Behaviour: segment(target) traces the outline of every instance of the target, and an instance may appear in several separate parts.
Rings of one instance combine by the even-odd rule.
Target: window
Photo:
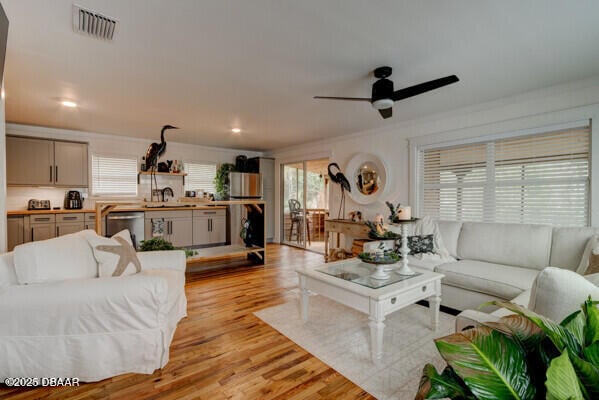
[[[442,148],[421,150],[419,154],[420,188],[420,208],[422,214],[449,220],[518,223],[541,223],[566,226],[586,226],[589,222],[590,127],[584,127],[562,131]]]
[[[210,163],[184,163],[184,171],[188,174],[185,180],[185,190],[202,190],[208,193],[215,193],[214,179],[216,175],[216,164]]]
[[[92,194],[100,196],[117,195],[122,195],[137,196],[137,159],[133,158],[92,155]]]

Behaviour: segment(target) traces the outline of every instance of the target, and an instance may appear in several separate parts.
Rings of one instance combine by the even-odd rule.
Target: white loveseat
[[[442,281],[442,304],[457,310],[475,309],[483,303],[494,300],[511,300],[521,295],[526,297],[540,271],[549,266],[575,271],[579,265],[585,248],[590,238],[599,233],[598,228],[575,228],[553,227],[546,225],[437,221],[443,242],[449,253],[458,260],[454,262],[446,262],[423,260],[410,256],[411,265],[443,273],[445,277]]]
[[[92,230],[53,239],[24,245],[24,257],[9,253],[0,255],[0,359],[0,380],[9,377],[76,377],[83,381],[94,381],[129,372],[150,373],[166,364],[169,358],[169,347],[178,321],[186,315],[186,299],[184,290],[186,261],[184,251],[137,252],[143,271],[130,276],[99,278],[92,250],[84,236],[95,235]],[[27,260],[27,265],[19,265],[18,260]]]

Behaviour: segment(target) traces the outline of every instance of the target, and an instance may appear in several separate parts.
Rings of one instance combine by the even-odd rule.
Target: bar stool
[[[304,212],[299,201],[295,199],[289,199],[288,202],[290,211],[291,225],[289,233],[289,241],[291,241],[294,225],[296,228],[296,240],[298,243],[303,235],[303,230]],[[311,245],[310,230],[310,221],[309,216],[306,212],[306,218],[305,218],[307,226],[307,234],[308,244]]]

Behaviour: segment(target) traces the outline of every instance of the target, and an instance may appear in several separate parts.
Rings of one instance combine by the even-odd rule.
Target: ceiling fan
[[[371,98],[338,97],[324,96],[314,96],[315,99],[325,99],[370,102],[374,108],[378,110],[382,117],[386,119],[392,116],[392,107],[394,102],[425,93],[459,81],[459,79],[456,75],[452,75],[419,84],[394,91],[393,81],[387,79],[392,73],[392,68],[387,66],[382,66],[374,70],[374,76],[379,79],[373,84]]]

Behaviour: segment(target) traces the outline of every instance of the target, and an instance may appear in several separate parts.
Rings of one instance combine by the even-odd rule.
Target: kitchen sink
[[[191,204],[185,204],[174,202],[173,203],[167,202],[148,202],[144,204],[144,208],[186,208],[193,207],[193,205]]]

